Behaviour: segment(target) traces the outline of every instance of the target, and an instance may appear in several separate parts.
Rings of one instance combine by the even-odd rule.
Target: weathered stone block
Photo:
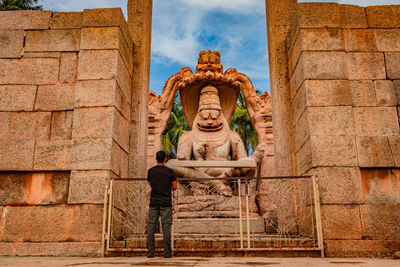
[[[26,37],[25,50],[28,51],[79,51],[81,30],[79,29],[68,29],[64,30],[55,30],[33,31],[28,31]]]
[[[335,107],[311,107],[307,108],[310,133],[312,135],[322,136],[323,135],[334,135],[338,136],[345,135],[354,135],[354,128],[352,110],[352,106],[339,106]]]
[[[353,108],[354,120],[356,131],[357,136],[387,136],[398,135],[399,131],[398,119],[397,115],[396,108],[392,107],[364,107],[360,108]]]
[[[109,171],[96,170],[92,171],[72,171],[69,189],[68,199],[68,203],[73,204],[87,203],[98,204],[102,204],[104,201],[104,192],[110,178],[115,176]]]
[[[359,169],[358,167],[317,167],[319,168],[314,168],[306,175],[317,175],[318,177],[319,192],[321,201],[321,204],[362,204],[364,200],[363,195],[362,186],[362,182]]]
[[[378,106],[397,106],[397,98],[395,88],[393,82],[389,80],[378,80],[374,82],[375,88],[375,92]]]
[[[106,8],[108,9],[102,8],[104,9],[84,9],[83,16],[82,26],[87,27],[104,27],[119,26],[131,51],[132,51],[133,47],[132,37],[131,36],[125,19],[121,9],[119,8]]]
[[[59,112],[53,112],[52,117],[51,128],[50,139],[53,140],[61,139],[62,140],[70,140],[72,135],[72,127],[73,111],[63,111]]]
[[[393,81],[396,93],[397,99],[398,104],[400,104],[400,80],[396,80],[394,81]]]
[[[364,202],[368,204],[377,204],[392,205],[396,205],[400,204],[400,173],[398,169],[382,168],[362,168],[361,171],[362,182],[364,191]]]
[[[118,84],[127,99],[131,98],[131,81],[129,73],[125,66],[125,65],[117,50],[83,50],[79,52],[78,75],[78,80],[103,79],[117,79]]]
[[[95,28],[86,28],[82,29],[81,43],[80,48],[83,49],[115,49],[119,50],[129,72],[132,76],[133,68],[133,57],[132,52],[129,48],[120,28],[118,27],[99,27]]]
[[[376,106],[377,101],[376,100],[374,85],[373,81],[367,81],[369,80],[361,81],[353,80],[355,81],[350,81],[350,85],[352,98],[352,103],[354,107]]]
[[[35,98],[36,94],[37,86],[21,85],[6,85],[4,86],[0,86],[0,111],[31,111],[33,110]]]
[[[374,257],[382,258],[387,257],[391,257],[394,253],[400,249],[400,241],[394,240],[324,240],[326,256],[329,257],[363,257],[367,258]]]
[[[389,6],[385,6],[381,5],[383,6],[372,6],[366,7],[367,17],[369,27],[374,28],[399,28],[400,26],[400,7],[398,6],[393,5]]]
[[[359,6],[351,5],[345,5],[341,4],[340,6],[341,20],[341,27],[346,28],[366,28],[368,27],[366,15],[365,8]]]
[[[112,143],[111,152],[111,167],[112,171],[120,177],[128,177],[128,155],[124,150],[117,142],[113,141]]]
[[[400,52],[385,52],[385,56],[387,72],[387,75],[389,79],[400,79]]]
[[[67,29],[78,28],[82,28],[82,22],[83,12],[53,12],[53,15],[51,20],[50,21],[50,28],[55,29]]]
[[[35,142],[34,140],[0,140],[0,170],[32,170],[33,164],[33,158]]]
[[[373,29],[350,29],[348,30],[344,30],[344,35],[345,45],[346,51],[377,51],[377,46],[374,31]]]
[[[96,81],[78,81],[76,85],[75,94],[75,108],[89,107],[110,106],[114,106],[123,114],[125,118],[129,119],[130,115],[130,107],[127,100],[115,80],[98,80]]]
[[[54,58],[28,58],[24,59],[0,59],[0,84],[54,84],[58,80],[59,64],[59,60]]]
[[[296,124],[296,122],[307,106],[309,107],[316,106],[351,106],[352,104],[351,94],[350,90],[349,81],[339,80],[305,80],[302,85],[298,92],[293,101],[293,120]]]
[[[299,35],[293,48],[292,55],[289,60],[289,73],[292,74],[298,61],[299,57],[303,51],[327,51],[344,50],[344,42],[342,32],[340,29],[323,28],[325,29],[300,29]]]
[[[31,11],[25,10],[23,11],[2,11],[0,18],[0,29],[48,29],[50,20],[52,13],[51,11]]]
[[[24,140],[33,139],[48,139],[50,130],[50,121],[51,113],[47,112],[0,112],[0,123],[2,127],[2,131],[0,133],[0,139],[6,139],[10,140],[15,139],[20,139]]]
[[[304,82],[304,84],[307,90],[307,106],[347,106],[352,104],[350,91],[349,82],[344,80],[308,80]]]
[[[111,138],[107,138],[103,139],[88,139],[74,140],[74,146],[72,156],[72,170],[85,170],[102,169],[107,170],[111,169],[111,152],[112,142],[113,142]]]
[[[61,82],[75,82],[77,77],[77,72],[78,58],[76,53],[74,52],[67,52],[65,53],[61,53],[60,69],[59,80]]]
[[[400,167],[400,136],[389,136],[388,138],[392,155],[393,155],[394,163],[396,167]]]
[[[303,175],[313,167],[312,156],[311,141],[309,138],[302,147],[295,153],[296,169],[296,174],[299,175]]]
[[[359,167],[390,167],[394,166],[394,163],[389,144],[387,137],[383,136],[357,136],[357,142],[359,162]]]
[[[358,166],[356,151],[355,136],[311,136],[311,141],[312,157],[313,167],[324,166]]]
[[[20,58],[22,55],[22,50],[24,38],[24,31],[22,30],[0,30],[0,58]]]
[[[323,235],[325,239],[361,239],[362,233],[362,228],[360,218],[360,211],[358,205],[323,205],[321,208],[321,217],[322,223]]]
[[[49,136],[50,136],[51,116],[51,112],[36,112],[37,120],[36,118],[35,137],[37,139],[44,139],[48,140]]]
[[[306,105],[306,82],[308,81],[305,81],[296,94],[291,105],[293,113],[293,125],[296,125],[300,117],[303,113],[307,106]]]
[[[16,207],[8,206],[4,208],[2,222],[4,226],[4,231],[0,232],[0,240],[4,242],[51,242],[74,241],[101,241],[102,221],[103,205],[58,205],[56,206],[18,206]]]
[[[363,228],[363,234],[364,238],[368,239],[391,240],[400,240],[400,205],[362,205],[360,208],[361,213],[361,217]]]
[[[127,119],[123,117],[121,113],[116,109],[112,107],[113,111],[113,137],[116,142],[127,152],[129,152],[129,123]]]
[[[35,146],[34,169],[37,170],[71,170],[71,160],[72,150],[73,144],[71,140],[52,140],[50,141],[37,141]]]
[[[377,47],[379,51],[399,51],[400,53],[400,29],[375,29],[376,40],[377,42]]]
[[[341,21],[340,10],[339,5],[335,3],[298,3],[299,20],[299,24],[301,28],[323,28],[327,27],[336,28],[340,28]]]
[[[383,53],[378,53],[356,52],[348,53],[348,57],[349,79],[352,80],[363,80],[386,79],[385,61],[384,58]]]
[[[41,243],[34,242],[17,242],[13,243],[7,242],[0,242],[0,256],[47,256],[76,257],[80,257],[84,256],[93,257],[97,257],[101,256],[101,249],[102,245],[101,242],[39,242]]]
[[[310,135],[309,119],[308,118],[309,112],[306,110],[300,117],[294,126],[294,141],[295,151],[297,152],[305,142],[309,139]]]
[[[51,173],[47,172],[43,173],[13,172],[8,173],[0,173],[0,202],[4,205],[20,205],[31,204],[33,205],[38,204],[42,205],[49,204],[58,204],[67,202],[70,173],[68,172],[59,172]]]
[[[344,52],[303,52],[295,69],[292,77],[290,81],[290,88],[291,92],[290,96],[292,100],[303,81],[308,79],[323,80],[345,80],[348,78],[347,69],[347,62],[346,57]]]
[[[114,107],[99,107],[97,108],[83,108],[74,110],[73,128],[72,135],[73,139],[101,138],[108,137],[113,138],[114,114]],[[98,123],[100,121],[103,123]]]
[[[56,85],[47,85],[39,86],[35,106],[35,110],[72,110],[74,106],[74,94],[75,86],[67,84],[60,84]]]

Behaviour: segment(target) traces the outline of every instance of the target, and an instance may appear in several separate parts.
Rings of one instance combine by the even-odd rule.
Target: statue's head
[[[197,128],[202,131],[211,132],[218,131],[222,129],[227,122],[222,112],[218,91],[218,89],[210,85],[208,85],[202,89],[200,95],[198,112],[195,119],[194,123]]]

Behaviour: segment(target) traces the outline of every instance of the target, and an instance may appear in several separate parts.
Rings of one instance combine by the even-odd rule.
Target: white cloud
[[[265,1],[261,0],[181,0],[182,3],[195,8],[198,10],[200,9],[205,11],[210,10],[217,10],[227,12],[232,12],[242,14],[256,13],[265,12]]]

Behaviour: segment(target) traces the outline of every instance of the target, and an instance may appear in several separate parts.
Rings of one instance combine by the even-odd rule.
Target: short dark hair
[[[161,150],[162,151],[158,151],[156,154],[156,159],[158,163],[160,163],[164,162],[165,159],[167,155],[166,152]]]

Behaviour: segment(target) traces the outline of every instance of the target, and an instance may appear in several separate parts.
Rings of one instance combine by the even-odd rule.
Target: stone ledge
[[[400,250],[400,240],[324,240],[325,248],[325,253],[327,257],[386,257],[390,256],[397,251]]]
[[[119,26],[122,32],[129,47],[131,52],[133,48],[133,43],[132,38],[129,31],[127,23],[122,12],[121,8],[100,8],[98,9],[84,9],[82,23],[82,27],[102,27]]]
[[[14,243],[4,242],[0,242],[0,256],[61,256],[65,257],[80,256],[101,256],[101,242],[63,242],[41,243],[33,243],[23,242]]]

